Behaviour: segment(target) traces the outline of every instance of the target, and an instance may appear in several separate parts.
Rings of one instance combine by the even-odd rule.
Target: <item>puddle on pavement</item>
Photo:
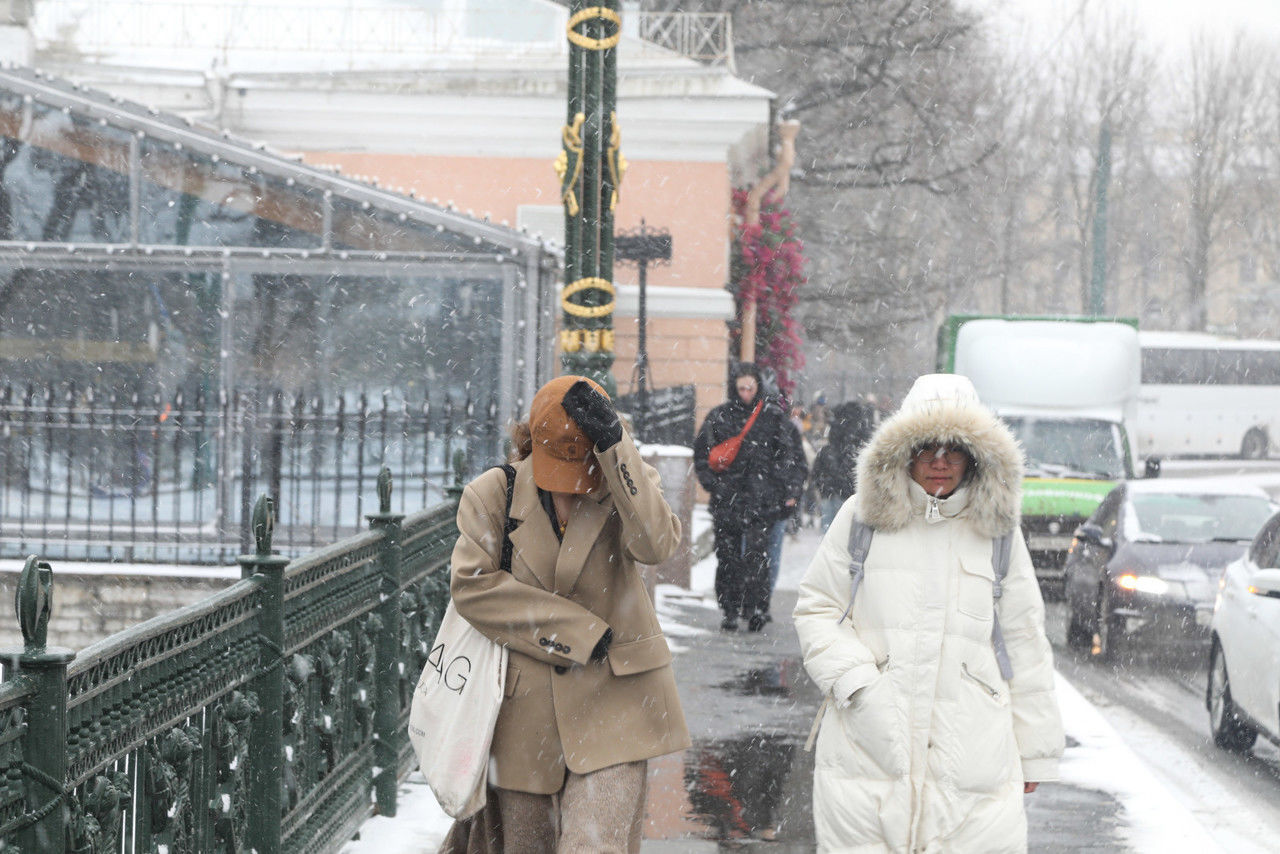
[[[751,669],[739,672],[732,679],[715,686],[721,690],[745,696],[782,696],[787,697],[792,696],[799,679],[803,678],[801,661],[795,657],[780,660],[767,667]]]
[[[807,810],[796,811],[797,803],[807,805],[808,782],[792,779],[800,744],[793,735],[755,733],[733,738],[697,743],[683,753],[651,763],[650,791],[646,837],[652,839],[703,839],[725,841],[793,841],[812,838]]]

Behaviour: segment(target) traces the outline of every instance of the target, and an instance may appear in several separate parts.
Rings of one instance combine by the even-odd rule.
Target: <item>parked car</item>
[[[1121,646],[1133,642],[1162,647],[1206,646],[1218,581],[1224,567],[1243,554],[1254,536],[1276,508],[1262,489],[1223,480],[1197,479],[1164,479],[1124,482],[1114,488],[1076,532],[1065,561],[1066,596],[1070,610],[1067,642],[1075,649],[1093,649],[1106,660],[1114,659]]]
[[[1211,647],[1206,701],[1214,743],[1225,750],[1244,751],[1253,745],[1259,732],[1280,744],[1280,512],[1267,521],[1244,556],[1227,566],[1221,580],[1211,624]]]

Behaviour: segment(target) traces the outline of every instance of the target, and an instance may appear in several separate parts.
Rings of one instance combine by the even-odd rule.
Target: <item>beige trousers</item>
[[[557,794],[541,795],[490,787],[487,806],[476,817],[454,823],[438,854],[639,854],[642,835],[647,785],[647,760],[607,767],[584,775],[568,773],[564,788]]]

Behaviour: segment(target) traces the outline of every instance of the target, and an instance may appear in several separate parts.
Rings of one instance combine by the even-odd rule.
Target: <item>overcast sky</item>
[[[1187,45],[1194,34],[1201,31],[1225,35],[1238,28],[1258,37],[1280,40],[1280,0],[1090,0],[1088,9],[1129,10],[1141,28],[1150,34],[1153,42],[1162,48],[1177,50]],[[1067,15],[1081,6],[1079,0],[959,0],[961,4],[987,10],[995,22],[1015,33],[1028,32],[1033,40],[1051,39],[1059,32]]]

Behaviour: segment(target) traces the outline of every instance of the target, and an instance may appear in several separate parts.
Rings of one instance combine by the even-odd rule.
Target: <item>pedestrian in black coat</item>
[[[811,475],[812,483],[821,503],[823,531],[827,529],[839,508],[856,490],[856,467],[857,455],[873,433],[876,425],[875,409],[869,404],[851,400],[836,407],[831,411],[828,441],[815,458]]]
[[[735,368],[729,390],[729,400],[709,412],[694,442],[694,465],[698,480],[710,495],[710,511],[713,518],[717,564],[715,587],[718,603],[724,614],[722,629],[737,630],[739,617],[748,621],[748,630],[759,631],[765,624],[771,597],[768,560],[769,531],[773,523],[793,513],[801,496],[807,473],[802,450],[795,445],[796,434],[779,405],[767,399],[762,389],[760,372],[754,364],[746,363]],[[740,434],[758,404],[759,411],[733,462],[722,472],[712,470],[708,455],[716,445]]]

